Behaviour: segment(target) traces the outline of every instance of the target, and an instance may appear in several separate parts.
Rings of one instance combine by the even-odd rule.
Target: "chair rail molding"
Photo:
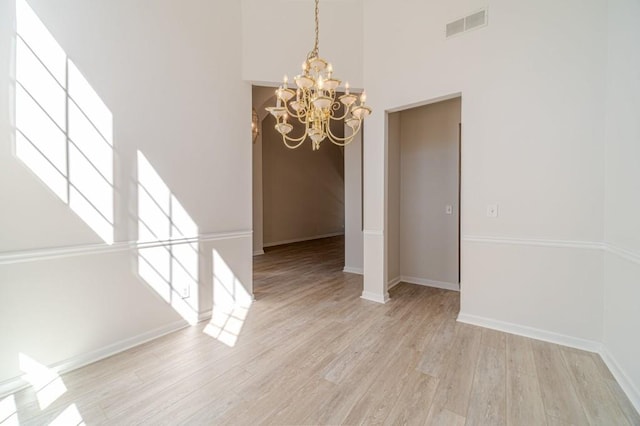
[[[243,238],[251,238],[253,232],[249,231],[230,231],[232,232],[212,233],[199,235],[195,237],[176,239],[139,242],[140,241],[130,241],[116,242],[112,244],[86,244],[70,246],[56,247],[52,247],[30,250],[0,253],[0,265],[28,262],[86,255],[90,255],[110,253],[165,246],[171,246],[187,244],[211,242],[223,240]]]

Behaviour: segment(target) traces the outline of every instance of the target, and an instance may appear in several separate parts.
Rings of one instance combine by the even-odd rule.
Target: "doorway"
[[[387,254],[389,287],[401,282],[423,285],[459,291],[460,275],[460,177],[461,127],[461,97],[454,98],[388,113],[388,147]]]
[[[275,105],[274,87],[253,86],[252,105],[258,116],[259,133],[253,144],[253,209],[254,255],[263,254],[266,248],[287,244],[345,235],[345,157],[344,148],[335,145],[325,140],[318,151],[312,151],[311,144],[306,142],[297,149],[289,149],[283,143],[281,135],[274,129],[275,119],[265,111],[265,107]],[[333,133],[341,137],[344,133],[344,123],[336,123]],[[295,127],[291,134],[295,136],[302,133],[304,129]]]

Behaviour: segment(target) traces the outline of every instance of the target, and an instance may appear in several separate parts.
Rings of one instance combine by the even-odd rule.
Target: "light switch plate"
[[[498,217],[498,205],[496,204],[489,204],[491,205],[487,205],[487,212],[486,210],[487,217],[496,218]]]
[[[452,215],[452,205],[446,205],[445,209],[445,213],[448,215]]]

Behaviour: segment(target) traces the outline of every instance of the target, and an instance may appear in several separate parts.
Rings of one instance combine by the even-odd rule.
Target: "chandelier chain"
[[[312,52],[314,57],[319,57],[319,0],[315,0],[315,41],[314,48]]]

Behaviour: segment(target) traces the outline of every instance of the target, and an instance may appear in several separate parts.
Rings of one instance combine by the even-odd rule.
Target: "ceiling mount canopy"
[[[282,135],[283,141],[287,147],[293,149],[302,145],[307,138],[311,140],[313,151],[318,150],[322,141],[326,139],[339,146],[344,146],[351,142],[361,129],[362,122],[371,112],[371,108],[365,105],[366,99],[366,92],[362,93],[359,97],[351,93],[348,81],[344,86],[344,93],[336,98],[338,89],[342,82],[333,76],[333,65],[319,56],[319,0],[315,0],[315,44],[302,65],[302,74],[294,77],[296,89],[289,88],[288,76],[284,76],[283,83],[276,91],[276,106],[266,108],[276,119],[275,129]],[[343,120],[351,130],[350,135],[343,137],[335,136],[331,130],[331,122]],[[289,118],[294,119],[304,125],[304,133],[298,137],[288,136],[295,126],[288,122]]]

